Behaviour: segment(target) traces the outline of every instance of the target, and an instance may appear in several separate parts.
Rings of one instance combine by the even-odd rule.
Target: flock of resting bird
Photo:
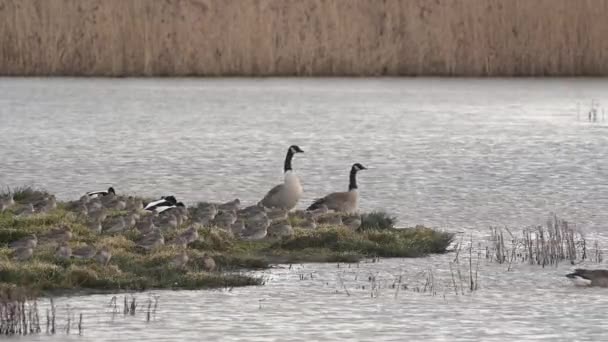
[[[292,163],[294,155],[305,152],[298,146],[293,145],[288,148],[284,163],[284,182],[271,189],[257,204],[242,208],[239,198],[222,204],[201,202],[189,208],[173,196],[163,196],[159,199],[147,202],[135,197],[118,195],[113,187],[103,191],[88,192],[78,200],[66,203],[66,209],[85,219],[90,230],[99,234],[119,234],[131,229],[136,229],[143,235],[136,243],[137,247],[147,251],[165,244],[165,233],[179,229],[187,220],[193,224],[168,243],[184,247],[198,240],[198,230],[199,226],[221,229],[245,240],[260,240],[268,237],[284,237],[293,235],[294,231],[289,219],[289,214],[296,206],[302,196],[303,191],[298,176],[293,172]],[[355,230],[361,225],[361,218],[358,212],[357,172],[367,169],[362,165],[356,162],[350,169],[348,191],[332,193],[315,201],[304,211],[296,211],[291,214],[297,217],[298,227],[308,229],[314,229],[319,225],[342,225]],[[39,239],[57,243],[56,257],[63,258],[95,259],[106,266],[111,257],[111,249],[106,247],[97,248],[87,245],[72,250],[68,243],[73,234],[69,227],[51,229]],[[57,203],[53,194],[43,198],[37,198],[28,203],[16,204],[12,197],[0,199],[0,212],[8,209],[19,217],[48,211],[56,208]],[[13,255],[16,260],[26,260],[31,258],[39,241],[35,234],[10,243],[9,247],[13,249]],[[187,254],[183,251],[173,262],[178,265],[187,263]],[[211,269],[215,267],[212,258],[205,254],[204,263]],[[107,215],[111,211],[125,213],[117,216]]]
[[[298,177],[293,171],[292,160],[295,154],[304,152],[299,146],[293,145],[288,148],[284,163],[284,182],[274,187],[255,205],[241,208],[239,198],[222,204],[202,202],[193,207],[188,208],[173,196],[167,196],[145,203],[139,198],[119,196],[111,186],[108,190],[89,192],[79,199],[68,203],[67,208],[86,218],[88,228],[96,233],[115,234],[134,228],[143,234],[135,245],[145,251],[165,244],[163,233],[177,229],[188,220],[193,224],[169,243],[184,247],[185,249],[170,262],[175,266],[183,267],[189,260],[185,248],[199,238],[197,225],[225,230],[244,240],[261,240],[268,236],[277,237],[292,236],[293,229],[288,218],[289,212],[294,209],[302,196],[303,190]],[[358,212],[357,172],[367,169],[357,162],[350,169],[348,191],[332,193],[315,201],[304,211],[297,211],[293,214],[299,218],[298,227],[314,229],[319,225],[342,225],[356,230],[362,222]],[[62,258],[94,259],[106,266],[111,258],[111,250],[107,247],[97,248],[87,245],[72,250],[68,243],[72,235],[71,229],[65,227],[51,230],[40,239],[57,243],[56,256]],[[16,207],[13,198],[0,198],[0,212],[10,208],[15,215],[22,216],[53,210],[57,206],[55,196],[51,195]],[[608,270],[595,270],[578,269],[565,276],[578,286],[593,286],[608,287]],[[38,236],[32,235],[9,244],[15,259],[22,261],[31,258],[38,243]],[[203,255],[203,268],[210,271],[215,269],[215,262],[208,254]],[[109,210],[127,211],[125,215],[108,217]]]

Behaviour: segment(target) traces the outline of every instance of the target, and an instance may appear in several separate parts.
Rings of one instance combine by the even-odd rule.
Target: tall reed
[[[381,0],[163,0],[0,0],[0,75],[93,75],[110,76],[259,75],[396,75],[533,76],[608,75],[608,41],[607,0]]]

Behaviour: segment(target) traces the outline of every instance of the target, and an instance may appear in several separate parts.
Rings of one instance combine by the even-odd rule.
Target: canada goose
[[[270,225],[267,229],[267,235],[271,237],[276,237],[280,238],[293,236],[294,232],[292,227],[289,222],[285,219],[277,221],[270,224]]]
[[[354,213],[358,211],[358,195],[356,177],[358,171],[367,169],[359,163],[354,163],[351,168],[349,179],[349,187],[347,192],[335,192],[316,200],[306,209],[310,211],[320,208],[324,204],[329,210],[333,210],[337,212]]]
[[[124,217],[120,216],[118,217],[112,217],[105,220],[102,224],[102,232],[111,234],[114,233],[119,233],[125,230],[127,226],[126,225]]]
[[[68,259],[72,256],[72,251],[69,245],[65,242],[62,242],[57,248],[55,254],[56,257],[60,259]]]
[[[187,264],[189,260],[189,258],[187,253],[185,250],[181,252],[171,260],[170,264],[172,267],[179,268],[179,269],[184,268]]]
[[[299,178],[293,171],[292,166],[292,159],[295,154],[304,152],[298,145],[293,145],[288,148],[284,163],[284,182],[272,188],[258,204],[267,208],[281,208],[289,211],[295,207],[302,195],[303,191]]]
[[[85,195],[87,195],[90,197],[101,197],[109,195],[109,194],[116,195],[115,191],[113,187],[109,187],[106,191],[95,191],[89,192]]]
[[[83,246],[72,250],[72,257],[78,259],[90,259],[94,257],[96,255],[97,251],[95,247],[89,245],[85,245]]]
[[[173,206],[177,204],[177,199],[173,196],[162,196],[161,199],[150,202],[143,208],[146,210],[153,211],[158,207],[162,207]]]
[[[29,247],[23,247],[13,250],[12,255],[13,259],[19,261],[24,261],[30,259],[33,255],[33,248]]]
[[[570,279],[576,286],[587,286],[608,287],[608,270],[595,270],[579,269],[575,269],[574,273],[567,274],[566,277]]]
[[[36,248],[38,241],[37,236],[34,234],[27,236],[15,241],[9,243],[9,248],[13,249],[26,248]]]
[[[203,270],[207,272],[211,272],[215,270],[216,268],[216,264],[213,258],[206,253],[204,253],[201,266]]]
[[[111,250],[108,247],[104,246],[99,250],[95,256],[96,261],[102,265],[107,266],[112,256]]]

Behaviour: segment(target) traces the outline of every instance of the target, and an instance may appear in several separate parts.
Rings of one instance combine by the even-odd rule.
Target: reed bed
[[[562,262],[569,262],[573,264],[584,261],[601,263],[603,259],[603,253],[596,240],[591,247],[583,234],[567,221],[552,215],[548,220],[545,226],[539,226],[523,229],[520,235],[515,234],[507,228],[491,228],[491,244],[486,249],[486,260],[508,265],[509,270],[514,263],[526,263],[531,265],[550,266],[556,266]]]
[[[0,0],[0,75],[158,76],[281,76],[285,75],[316,76],[432,75],[453,76],[603,76],[608,75],[608,66],[605,62],[608,52],[608,22],[604,19],[608,9],[607,0],[436,0],[382,0],[261,0],[253,1],[231,0],[177,0],[157,1],[134,0]]]

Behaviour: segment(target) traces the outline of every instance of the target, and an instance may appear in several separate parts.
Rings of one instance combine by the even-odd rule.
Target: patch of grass
[[[30,186],[22,186],[16,188],[12,190],[8,189],[8,193],[3,193],[2,195],[12,195],[15,202],[20,203],[32,203],[41,200],[51,195],[47,191],[39,189],[34,188]]]
[[[422,227],[407,229],[373,230],[361,232],[356,232],[343,228],[331,228],[312,230],[297,230],[295,235],[291,238],[280,241],[275,247],[286,250],[326,249],[333,252],[348,253],[358,253],[363,256],[398,257],[420,257],[432,253],[444,253],[453,239],[453,234]]]
[[[397,218],[385,212],[381,211],[374,211],[370,213],[365,213],[361,215],[361,225],[359,228],[360,231],[371,230],[375,230],[394,229],[397,221]]]
[[[199,228],[199,240],[191,244],[187,250],[188,262],[183,266],[174,266],[174,260],[182,252],[181,248],[170,243],[185,227],[164,233],[166,245],[147,251],[136,247],[136,242],[142,234],[134,229],[115,235],[98,235],[87,228],[84,219],[67,210],[68,206],[64,203],[59,203],[58,208],[43,214],[36,214],[26,217],[16,217],[9,212],[0,213],[0,283],[10,284],[39,291],[76,292],[82,290],[106,291],[127,290],[140,290],[152,288],[205,288],[259,285],[264,282],[261,278],[243,274],[241,270],[267,269],[272,264],[314,262],[357,262],[366,257],[415,257],[433,253],[443,253],[452,240],[453,235],[422,227],[410,229],[393,229],[394,219],[385,213],[372,213],[367,216],[365,228],[357,232],[346,228],[327,227],[315,230],[296,229],[293,237],[275,240],[243,241],[236,238],[229,232],[217,229]],[[57,243],[42,238],[49,230],[60,227],[70,227],[73,235],[69,243],[73,249],[86,244],[97,248],[106,247],[113,254],[107,266],[100,265],[96,260],[60,259],[55,254]],[[14,261],[7,244],[31,234],[36,234],[40,239],[31,259],[23,262]],[[46,192],[24,187],[15,192],[16,200],[25,201],[47,196]],[[217,272],[203,272],[202,262],[204,252],[213,257],[217,267]]]

